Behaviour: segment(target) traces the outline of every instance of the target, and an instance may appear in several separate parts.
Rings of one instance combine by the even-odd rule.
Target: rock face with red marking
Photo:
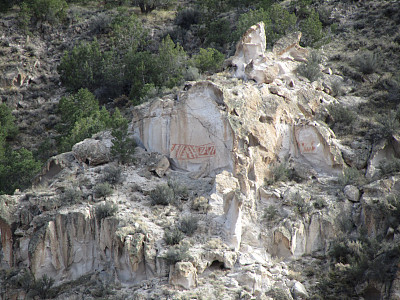
[[[279,42],[274,52],[266,51],[264,25],[260,23],[249,29],[239,43],[231,64],[237,68],[229,74],[225,72],[211,76],[205,81],[187,83],[182,91],[152,101],[133,108],[130,133],[143,149],[136,151],[136,162],[134,166],[121,166],[121,181],[114,184],[115,192],[106,200],[118,205],[119,210],[116,216],[102,216],[93,200],[93,187],[107,178],[105,164],[110,162],[111,137],[87,139],[75,145],[72,152],[61,154],[48,162],[37,180],[52,190],[52,194],[24,195],[15,221],[6,220],[0,213],[0,232],[3,257],[0,266],[15,267],[17,263],[28,267],[37,279],[46,274],[60,283],[94,273],[117,283],[128,284],[160,282],[168,276],[171,286],[187,289],[196,289],[203,277],[198,279],[197,274],[220,270],[232,273],[223,277],[229,286],[262,295],[275,284],[269,259],[269,254],[281,257],[298,257],[327,249],[328,240],[335,236],[334,216],[320,212],[308,215],[307,207],[311,205],[311,192],[293,191],[289,185],[269,189],[264,180],[271,178],[273,164],[288,157],[292,166],[299,166],[311,174],[336,175],[343,166],[343,160],[333,132],[325,124],[314,121],[316,112],[325,105],[337,101],[315,85],[299,79],[294,72],[305,52],[298,44],[299,35],[293,35]],[[187,214],[200,214],[191,201],[193,195],[202,196],[204,206],[197,231],[186,244],[166,246],[165,229],[171,227]],[[169,183],[175,196],[188,201],[179,210],[174,206],[161,207],[149,205],[149,197],[156,186]],[[266,231],[263,212],[272,204],[277,205],[285,220]],[[170,268],[166,254],[191,261],[179,262]],[[72,186],[80,191],[78,200],[65,197]],[[179,184],[190,186],[190,192],[180,189]],[[191,248],[187,255],[182,245]],[[296,209],[303,217],[294,217]]]
[[[143,105],[134,111],[133,126],[134,132],[140,139],[147,150],[161,153],[169,157],[176,166],[191,172],[201,172],[212,173],[219,169],[233,170],[233,163],[231,153],[233,149],[233,133],[226,115],[222,88],[208,81],[195,83],[188,91],[182,91],[178,96],[178,101],[170,100],[161,100]]]

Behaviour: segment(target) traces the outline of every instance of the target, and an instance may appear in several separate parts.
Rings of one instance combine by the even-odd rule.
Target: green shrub
[[[372,131],[375,140],[384,139],[389,139],[400,130],[400,125],[398,116],[396,112],[392,111],[390,111],[390,112],[386,114],[378,115],[376,118],[378,125]]]
[[[175,245],[179,244],[182,239],[183,241],[184,235],[178,228],[174,228],[170,230],[167,229],[164,234],[164,239],[168,246],[169,245]]]
[[[271,176],[270,178],[266,180],[266,184],[273,184],[277,182],[283,181],[287,181],[291,179],[293,173],[288,164],[287,161],[284,161],[280,163],[275,163],[271,168]]]
[[[169,36],[167,36],[162,41],[158,50],[158,55],[153,55],[150,53],[145,51],[141,52],[128,52],[124,59],[124,63],[126,67],[125,77],[130,79],[128,89],[130,90],[129,97],[134,100],[134,104],[139,104],[146,95],[151,91],[164,87],[171,88],[182,83],[184,79],[184,75],[189,66],[189,62],[186,53],[178,43],[176,46]]]
[[[107,100],[123,95],[127,95],[138,105],[150,91],[164,87],[171,88],[183,82],[185,73],[189,65],[186,53],[179,44],[175,45],[169,36],[163,39],[156,55],[144,50],[147,38],[147,32],[137,18],[120,13],[112,22],[111,45],[111,51],[101,51],[99,43],[95,40],[90,43],[82,43],[71,50],[65,52],[58,67],[61,81],[65,86],[74,91],[84,87],[95,92],[99,99]]]
[[[112,44],[116,51],[116,54],[123,55],[129,52],[135,52],[142,49],[145,46],[148,35],[147,31],[142,24],[135,14],[125,14],[124,11],[120,11],[113,20],[111,24],[112,31],[111,36],[112,40]]]
[[[110,184],[116,184],[120,182],[121,178],[121,168],[117,166],[111,165],[112,166],[108,166],[103,169],[103,180],[104,182],[108,182]]]
[[[112,296],[116,294],[116,291],[114,291],[114,288],[112,284],[108,284],[101,282],[98,281],[93,289],[90,290],[90,293],[93,297],[101,299],[120,299],[116,296]]]
[[[227,43],[232,42],[232,32],[231,28],[230,21],[224,18],[220,18],[210,21],[205,24],[205,45],[211,46],[215,48],[223,49]]]
[[[105,198],[113,193],[113,190],[111,185],[107,182],[102,182],[104,183],[100,183],[94,186],[94,195],[97,197]]]
[[[121,122],[120,128],[114,128],[112,132],[113,140],[112,138],[113,145],[111,148],[111,154],[123,164],[127,164],[133,161],[133,156],[135,152],[136,142],[132,138],[127,137],[128,122]]]
[[[284,7],[278,4],[273,4],[269,12],[269,16],[271,21],[271,27],[266,27],[266,35],[268,39],[268,43],[272,45],[273,43],[286,34],[294,30],[296,25],[297,18],[294,14],[290,14]]]
[[[19,275],[18,280],[18,286],[22,288],[25,292],[27,292],[33,287],[34,283],[34,278],[32,274],[28,269],[24,269]]]
[[[357,66],[358,70],[364,74],[370,74],[375,73],[380,64],[379,58],[377,54],[375,53],[369,52],[365,52],[360,55],[356,56],[354,60],[354,64]]]
[[[388,160],[384,160],[380,161],[379,165],[379,169],[380,169],[382,175],[388,175],[396,173],[400,171],[400,159],[395,158],[393,157],[392,159]]]
[[[192,209],[205,213],[206,213],[211,209],[211,205],[209,203],[208,199],[202,196],[201,196],[194,199],[192,205]]]
[[[273,298],[271,299],[280,300],[288,300],[293,298],[285,292],[286,291],[281,288],[273,288],[265,294],[268,296]]]
[[[4,193],[11,194],[17,189],[23,189],[29,186],[33,177],[40,169],[40,163],[35,160],[31,151],[24,148],[17,150],[12,150],[8,142],[16,136],[18,132],[15,121],[10,109],[4,104],[0,104],[0,194]]]
[[[0,158],[4,156],[5,152],[6,144],[7,140],[12,139],[17,135],[18,131],[17,127],[15,124],[15,120],[14,116],[13,116],[10,108],[5,104],[0,104]]]
[[[168,205],[173,202],[175,198],[173,190],[167,185],[158,185],[157,187],[150,192],[151,204],[154,205]]]
[[[8,0],[0,0],[0,13],[5,12],[7,12],[12,6],[13,4],[14,6],[14,1]]]
[[[357,115],[351,110],[347,108],[340,104],[330,104],[327,108],[329,112],[330,116],[329,124],[332,129],[338,134],[346,134],[351,133],[353,129],[353,125],[357,119]]]
[[[100,34],[110,33],[112,20],[111,16],[105,13],[100,13],[98,14],[93,16],[89,21],[88,27],[88,31],[91,36],[96,36]]]
[[[189,192],[186,186],[185,186],[181,184],[177,181],[172,180],[168,180],[168,185],[173,191],[175,199],[187,200],[189,197]]]
[[[302,39],[302,40],[306,46],[313,46],[322,39],[323,36],[322,25],[321,21],[320,21],[318,12],[314,10],[311,10],[309,16],[300,24],[300,28],[303,34]]]
[[[295,11],[297,17],[298,17],[301,19],[305,19],[310,13],[310,5],[312,4],[313,0],[293,0],[295,1],[291,1],[290,6],[292,8],[290,9]]]
[[[0,158],[0,193],[4,193],[11,194],[17,189],[24,189],[30,186],[32,178],[40,171],[41,164],[34,159],[32,152],[24,148],[17,150],[12,150],[7,146],[4,156]]]
[[[51,288],[55,282],[54,279],[44,274],[39,280],[35,280],[31,289],[30,295],[33,296],[38,296],[42,299],[47,299],[50,295]]]
[[[191,215],[190,216],[186,216],[181,219],[179,225],[179,229],[184,233],[189,236],[192,236],[197,229],[198,227],[198,219],[195,217]]]
[[[319,65],[321,59],[319,55],[316,51],[312,51],[309,56],[307,61],[308,62],[300,64],[296,70],[296,71],[299,75],[307,78],[312,82],[316,80],[320,77],[322,76]]]
[[[115,204],[109,202],[105,202],[107,203],[97,205],[95,211],[96,216],[99,221],[102,219],[113,216],[118,212],[118,206]]]
[[[154,69],[157,65],[150,53],[144,52],[140,52],[146,43],[147,36],[147,32],[137,18],[133,15],[127,15],[121,12],[113,19],[111,26],[111,50],[107,51],[101,51],[99,43],[96,39],[90,43],[82,43],[76,46],[70,51],[65,52],[58,67],[58,71],[60,75],[61,82],[70,89],[75,91],[81,88],[87,88],[92,91],[96,90],[100,98],[105,99],[119,96],[123,94],[128,95],[131,91],[132,87],[136,85],[134,89],[135,92],[142,90],[145,85],[153,81],[158,72]]]
[[[169,35],[163,39],[159,48],[159,52],[156,60],[158,68],[157,71],[158,75],[155,83],[159,86],[165,86],[171,88],[179,84],[183,81],[183,73],[187,66],[188,62],[187,55],[182,46],[178,45],[180,44],[175,45]]]
[[[354,112],[340,104],[331,104],[328,106],[328,110],[332,118],[334,123],[340,123],[346,125],[351,125],[354,121],[356,118],[356,116]]]
[[[61,138],[60,145],[59,149],[63,152],[71,151],[73,145],[85,139],[85,138],[89,138],[94,134],[98,132],[102,131],[112,126],[112,119],[106,109],[103,107],[102,109],[96,112],[92,115],[88,117],[81,119],[76,122],[71,130],[68,135]]]
[[[105,84],[105,69],[107,65],[108,56],[100,51],[100,45],[96,39],[91,43],[87,43],[83,42],[79,45],[74,47],[71,51],[66,51],[62,57],[60,64],[57,69],[60,75],[60,79],[63,84],[72,90],[76,91],[82,88],[87,88],[92,90],[96,88],[101,87]]]
[[[321,278],[316,287],[317,294],[323,299],[355,299],[359,297],[356,288],[361,283],[372,281],[383,283],[392,281],[397,273],[397,267],[392,267],[397,265],[399,260],[399,246],[398,242],[391,242],[381,241],[361,235],[358,239],[351,239],[345,236],[342,236],[332,242],[328,254],[332,261],[332,264],[328,273],[324,275],[320,275]]]
[[[222,12],[226,11],[229,6],[229,0],[202,0],[198,2],[201,8],[205,11],[205,15],[210,17],[214,17],[218,15]]]
[[[268,221],[272,221],[276,220],[279,216],[279,211],[275,205],[268,205],[264,210],[264,212],[263,217]]]
[[[314,208],[318,209],[322,209],[326,207],[327,207],[327,203],[325,199],[320,197],[316,199],[313,204]]]
[[[59,126],[60,131],[67,132],[71,131],[77,121],[86,118],[90,116],[95,112],[99,110],[99,105],[97,100],[93,94],[87,89],[80,89],[77,93],[67,97],[62,97],[59,102],[58,107],[58,113],[61,117],[61,124],[57,126]]]
[[[175,19],[175,24],[187,30],[189,30],[192,24],[198,24],[200,20],[200,12],[197,10],[192,8],[189,8],[178,11],[177,15]]]
[[[61,152],[70,151],[73,145],[82,140],[89,137],[98,132],[110,128],[118,128],[127,122],[121,115],[118,108],[112,116],[104,107],[100,110],[98,102],[92,93],[86,89],[80,89],[77,93],[68,97],[63,97],[60,101],[58,107],[58,112],[61,116],[61,121],[57,128],[59,132],[63,134],[60,138],[59,143],[59,148]]]
[[[330,257],[334,258],[336,262],[347,263],[349,263],[350,259],[353,254],[351,250],[352,249],[348,247],[348,241],[344,238],[342,237],[335,240],[330,244],[329,252],[328,253]]]
[[[220,52],[217,50],[212,48],[208,48],[206,49],[200,48],[200,53],[196,55],[195,54],[193,58],[196,66],[202,73],[207,72],[207,71],[212,73],[221,70],[223,62],[224,62],[224,55]]]
[[[16,136],[18,132],[17,126],[15,124],[15,119],[10,108],[5,104],[1,102],[0,107],[0,137],[2,140],[15,138],[14,137]]]
[[[43,163],[44,163],[52,156],[56,155],[57,153],[56,145],[55,140],[54,140],[50,138],[45,138],[39,145],[37,149],[34,152],[34,157]]]
[[[173,265],[178,262],[186,260],[189,258],[188,247],[185,245],[180,245],[182,244],[174,246],[170,248],[169,248],[164,257],[168,264]]]
[[[355,185],[357,186],[362,184],[363,182],[363,177],[359,171],[355,168],[345,168],[339,177],[339,182],[342,186],[351,185]]]
[[[20,9],[18,15],[18,19],[19,27],[26,33],[30,32],[29,31],[28,29],[29,27],[32,15],[32,11],[31,9],[26,2],[22,2],[20,5]]]
[[[72,204],[79,203],[82,199],[82,192],[76,188],[69,187],[71,188],[67,188],[60,196],[60,199],[63,204]]]
[[[38,19],[42,21],[47,21],[50,23],[56,23],[65,20],[67,15],[68,5],[65,0],[37,0],[30,2],[29,0],[28,2],[30,5],[34,16]]]
[[[387,94],[386,99],[391,103],[399,104],[400,102],[400,78],[396,79],[388,80],[385,84],[384,88],[387,92]]]
[[[141,12],[146,14],[151,12],[152,11],[157,8],[163,8],[167,7],[173,3],[175,1],[169,0],[134,0],[133,3],[139,7],[141,11]]]
[[[304,216],[305,214],[309,214],[312,210],[312,207],[309,202],[306,202],[302,196],[301,197],[300,193],[296,193],[294,196],[293,202],[295,206],[295,210],[299,215]]]
[[[158,65],[158,60],[149,52],[144,51],[142,52],[128,52],[123,60],[126,66],[125,77],[129,79],[127,87],[129,97],[133,102],[134,105],[138,105],[147,95],[151,91],[162,86],[163,86],[163,82],[158,82],[158,69],[163,68],[163,65]]]

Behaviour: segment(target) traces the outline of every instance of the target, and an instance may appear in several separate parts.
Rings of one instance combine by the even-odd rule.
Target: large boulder
[[[102,141],[89,138],[78,143],[73,146],[72,151],[76,159],[89,165],[93,166],[102,164],[106,163],[110,161],[110,155],[111,157],[110,148]]]
[[[171,270],[169,276],[169,283],[172,285],[185,288],[185,289],[189,289],[193,288],[197,286],[197,271],[196,269],[191,262],[178,262],[174,265],[176,266],[171,266]]]

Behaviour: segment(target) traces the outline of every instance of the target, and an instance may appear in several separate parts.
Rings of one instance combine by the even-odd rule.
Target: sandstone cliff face
[[[242,176],[260,185],[267,176],[269,165],[279,157],[291,156],[329,173],[342,168],[343,162],[340,151],[335,143],[335,136],[329,128],[315,121],[310,120],[320,106],[336,101],[332,97],[317,89],[312,85],[298,79],[294,72],[299,63],[283,54],[290,50],[303,53],[299,43],[299,35],[287,43],[293,43],[277,54],[265,51],[265,39],[264,24],[260,23],[249,29],[238,45],[236,53],[231,62],[235,69],[234,78],[227,78],[226,74],[213,76],[209,81],[187,84],[184,91],[179,93],[176,100],[169,99],[157,100],[134,109],[133,114],[132,131],[148,151],[157,151],[169,157],[178,168],[191,172],[202,171],[203,175],[214,174],[222,169],[230,171],[238,178]],[[258,59],[267,60],[273,66],[280,66],[281,70],[271,77],[271,81],[258,80],[243,73],[250,61],[257,66],[263,63]],[[246,81],[253,78],[257,84]],[[241,186],[243,192],[248,190],[245,186]],[[261,65],[263,70],[269,69]]]
[[[203,172],[210,174],[222,169],[232,170],[233,166],[231,155],[233,148],[233,132],[226,119],[226,115],[223,111],[224,107],[223,96],[221,89],[211,82],[199,82],[190,87],[189,91],[179,93],[177,101],[170,99],[147,103],[134,110],[133,125],[133,130],[148,151],[158,152],[168,156],[177,168],[192,172]]]

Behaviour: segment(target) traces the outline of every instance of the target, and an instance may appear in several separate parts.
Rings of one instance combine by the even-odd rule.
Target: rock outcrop
[[[103,142],[99,140],[91,139],[86,139],[83,141],[78,143],[73,146],[72,151],[77,160],[86,163],[86,164],[95,166],[101,164],[103,164],[110,161],[110,148]]]
[[[223,169],[232,170],[233,166],[231,153],[233,149],[233,134],[224,112],[223,92],[218,86],[210,82],[200,82],[195,84],[187,91],[181,92],[178,96],[178,100],[160,100],[145,104],[135,109],[132,124],[134,134],[140,139],[147,150],[164,154],[171,159],[172,163],[177,169],[208,174],[214,173],[218,170]]]
[[[171,269],[169,276],[169,283],[175,286],[182,287],[186,289],[190,289],[196,287],[197,285],[197,271],[192,264],[193,263],[187,262],[179,262],[174,265],[176,266],[171,266],[172,271]]]
[[[316,111],[335,100],[316,84],[300,80],[294,72],[298,64],[306,59],[307,51],[298,45],[301,34],[297,33],[277,42],[272,52],[266,50],[266,39],[262,22],[249,29],[239,43],[231,63],[236,69],[231,73],[216,74],[201,82],[188,82],[181,92],[134,107],[129,132],[142,147],[136,153],[136,166],[121,166],[121,180],[113,183],[115,191],[110,196],[94,197],[94,187],[104,182],[107,164],[112,160],[110,153],[112,140],[108,132],[75,144],[72,151],[50,159],[36,182],[52,190],[49,194],[35,193],[19,198],[19,210],[14,211],[17,221],[0,217],[0,227],[3,256],[1,264],[14,268],[17,263],[25,266],[38,278],[46,274],[56,280],[58,284],[92,274],[103,281],[128,286],[141,283],[135,293],[143,292],[148,297],[159,298],[157,284],[164,285],[168,279],[171,288],[201,291],[204,286],[215,289],[205,278],[211,274],[233,290],[237,289],[243,297],[262,295],[278,286],[289,295],[290,291],[297,300],[308,296],[302,283],[287,280],[288,272],[286,263],[274,263],[270,257],[296,258],[315,253],[325,254],[330,242],[337,234],[335,219],[341,214],[350,216],[352,203],[360,200],[361,206],[367,198],[358,194],[355,187],[346,187],[345,194],[348,199],[342,211],[335,207],[336,196],[314,188],[332,184],[344,165],[340,146],[333,132],[323,123],[315,120]],[[183,236],[184,241],[177,245],[166,245],[165,229],[179,228],[181,217],[194,214],[198,227],[192,237]],[[284,161],[288,163],[305,183],[266,184],[273,176],[273,165]],[[150,205],[152,190],[159,185],[170,185],[174,197],[169,206]],[[101,214],[99,200],[118,205],[120,211],[114,216]],[[78,192],[67,199],[65,195],[71,187]],[[176,263],[174,259],[183,257],[185,261]],[[369,218],[367,209],[360,215]],[[179,196],[184,189],[179,184],[186,188],[185,196]],[[62,182],[67,177],[74,183]],[[19,250],[12,254],[13,247]]]

